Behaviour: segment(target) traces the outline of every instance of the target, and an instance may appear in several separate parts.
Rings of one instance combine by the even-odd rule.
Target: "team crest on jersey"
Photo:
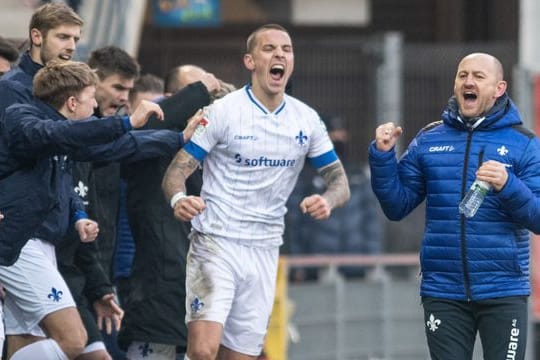
[[[301,146],[303,146],[307,145],[308,136],[301,130],[300,130],[298,134],[295,137],[296,142]]]
[[[209,125],[209,121],[205,118],[202,118],[199,122],[199,123],[194,132],[194,136],[198,136],[202,135],[206,131],[206,127]]]

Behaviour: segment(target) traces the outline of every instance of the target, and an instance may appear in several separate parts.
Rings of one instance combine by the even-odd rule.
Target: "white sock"
[[[21,348],[12,355],[11,360],[33,360],[38,359],[63,360],[69,360],[67,356],[63,351],[55,340],[51,339],[44,339],[46,340],[41,340],[28,345]]]

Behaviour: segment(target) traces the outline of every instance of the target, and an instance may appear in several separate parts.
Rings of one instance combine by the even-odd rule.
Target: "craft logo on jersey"
[[[297,142],[300,146],[305,146],[307,143],[308,137],[304,134],[302,130],[301,129],[296,137],[295,135],[295,138]]]
[[[443,145],[439,146],[432,146],[429,148],[429,152],[451,152],[455,150],[454,146],[450,145]]]
[[[254,135],[234,135],[234,140],[243,141],[257,141],[258,139],[258,137]]]

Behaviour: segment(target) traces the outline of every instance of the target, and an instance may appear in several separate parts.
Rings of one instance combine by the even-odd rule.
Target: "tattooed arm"
[[[185,184],[186,180],[196,169],[198,165],[198,161],[183,149],[181,149],[169,165],[165,173],[162,183],[162,187],[166,200],[170,203],[174,210],[174,214],[176,218],[182,221],[189,221],[204,210],[205,206],[203,199],[197,196],[186,196],[185,192],[186,190]]]
[[[347,177],[343,165],[339,160],[320,169],[319,172],[325,181],[327,190],[321,195],[316,194],[304,198],[300,204],[301,212],[310,214],[314,218],[318,220],[328,219],[333,208],[339,207],[349,200],[350,196],[350,190]]]

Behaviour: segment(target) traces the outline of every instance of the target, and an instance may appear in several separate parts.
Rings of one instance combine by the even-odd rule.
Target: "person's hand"
[[[136,129],[144,126],[147,122],[151,115],[155,114],[159,121],[164,119],[164,114],[161,108],[157,103],[150,101],[146,100],[142,100],[130,116],[130,123],[132,127]]]
[[[186,143],[189,141],[198,125],[203,119],[203,113],[204,115],[203,109],[200,109],[188,120],[187,125],[184,129],[183,132],[184,143]]]
[[[114,326],[115,330],[119,332],[124,313],[124,312],[116,302],[115,299],[114,294],[110,293],[105,295],[100,299],[96,300],[93,304],[97,319],[98,330],[103,330],[103,324],[105,325],[105,329],[107,334],[111,334],[112,330],[112,326]]]
[[[399,125],[397,128],[393,122],[388,122],[377,127],[375,134],[375,142],[376,148],[380,151],[390,151],[395,145],[398,139],[401,135],[403,131]]]
[[[497,161],[493,160],[488,160],[481,165],[478,169],[476,173],[477,179],[483,181],[490,183],[493,187],[495,191],[499,191],[503,188],[506,183],[508,179],[508,175],[507,168],[509,165],[501,163]]]
[[[316,194],[304,198],[300,204],[300,209],[303,214],[308,214],[317,220],[323,220],[329,218],[332,210],[326,199],[322,195]]]
[[[236,87],[232,84],[226,82],[220,79],[218,79],[220,85],[219,89],[216,89],[213,93],[212,91],[211,96],[212,100],[219,99],[223,97],[229,93],[236,90]]]
[[[206,206],[204,201],[201,197],[193,196],[187,196],[175,202],[174,209],[174,216],[178,219],[182,221],[190,221],[196,216],[202,213]]]
[[[208,93],[212,94],[217,92],[220,90],[221,86],[220,81],[211,73],[206,72],[201,76],[200,80],[205,86],[208,92]]]
[[[90,242],[94,241],[97,237],[99,233],[99,227],[97,222],[89,219],[80,219],[75,223],[75,227],[79,235],[81,242]]]

